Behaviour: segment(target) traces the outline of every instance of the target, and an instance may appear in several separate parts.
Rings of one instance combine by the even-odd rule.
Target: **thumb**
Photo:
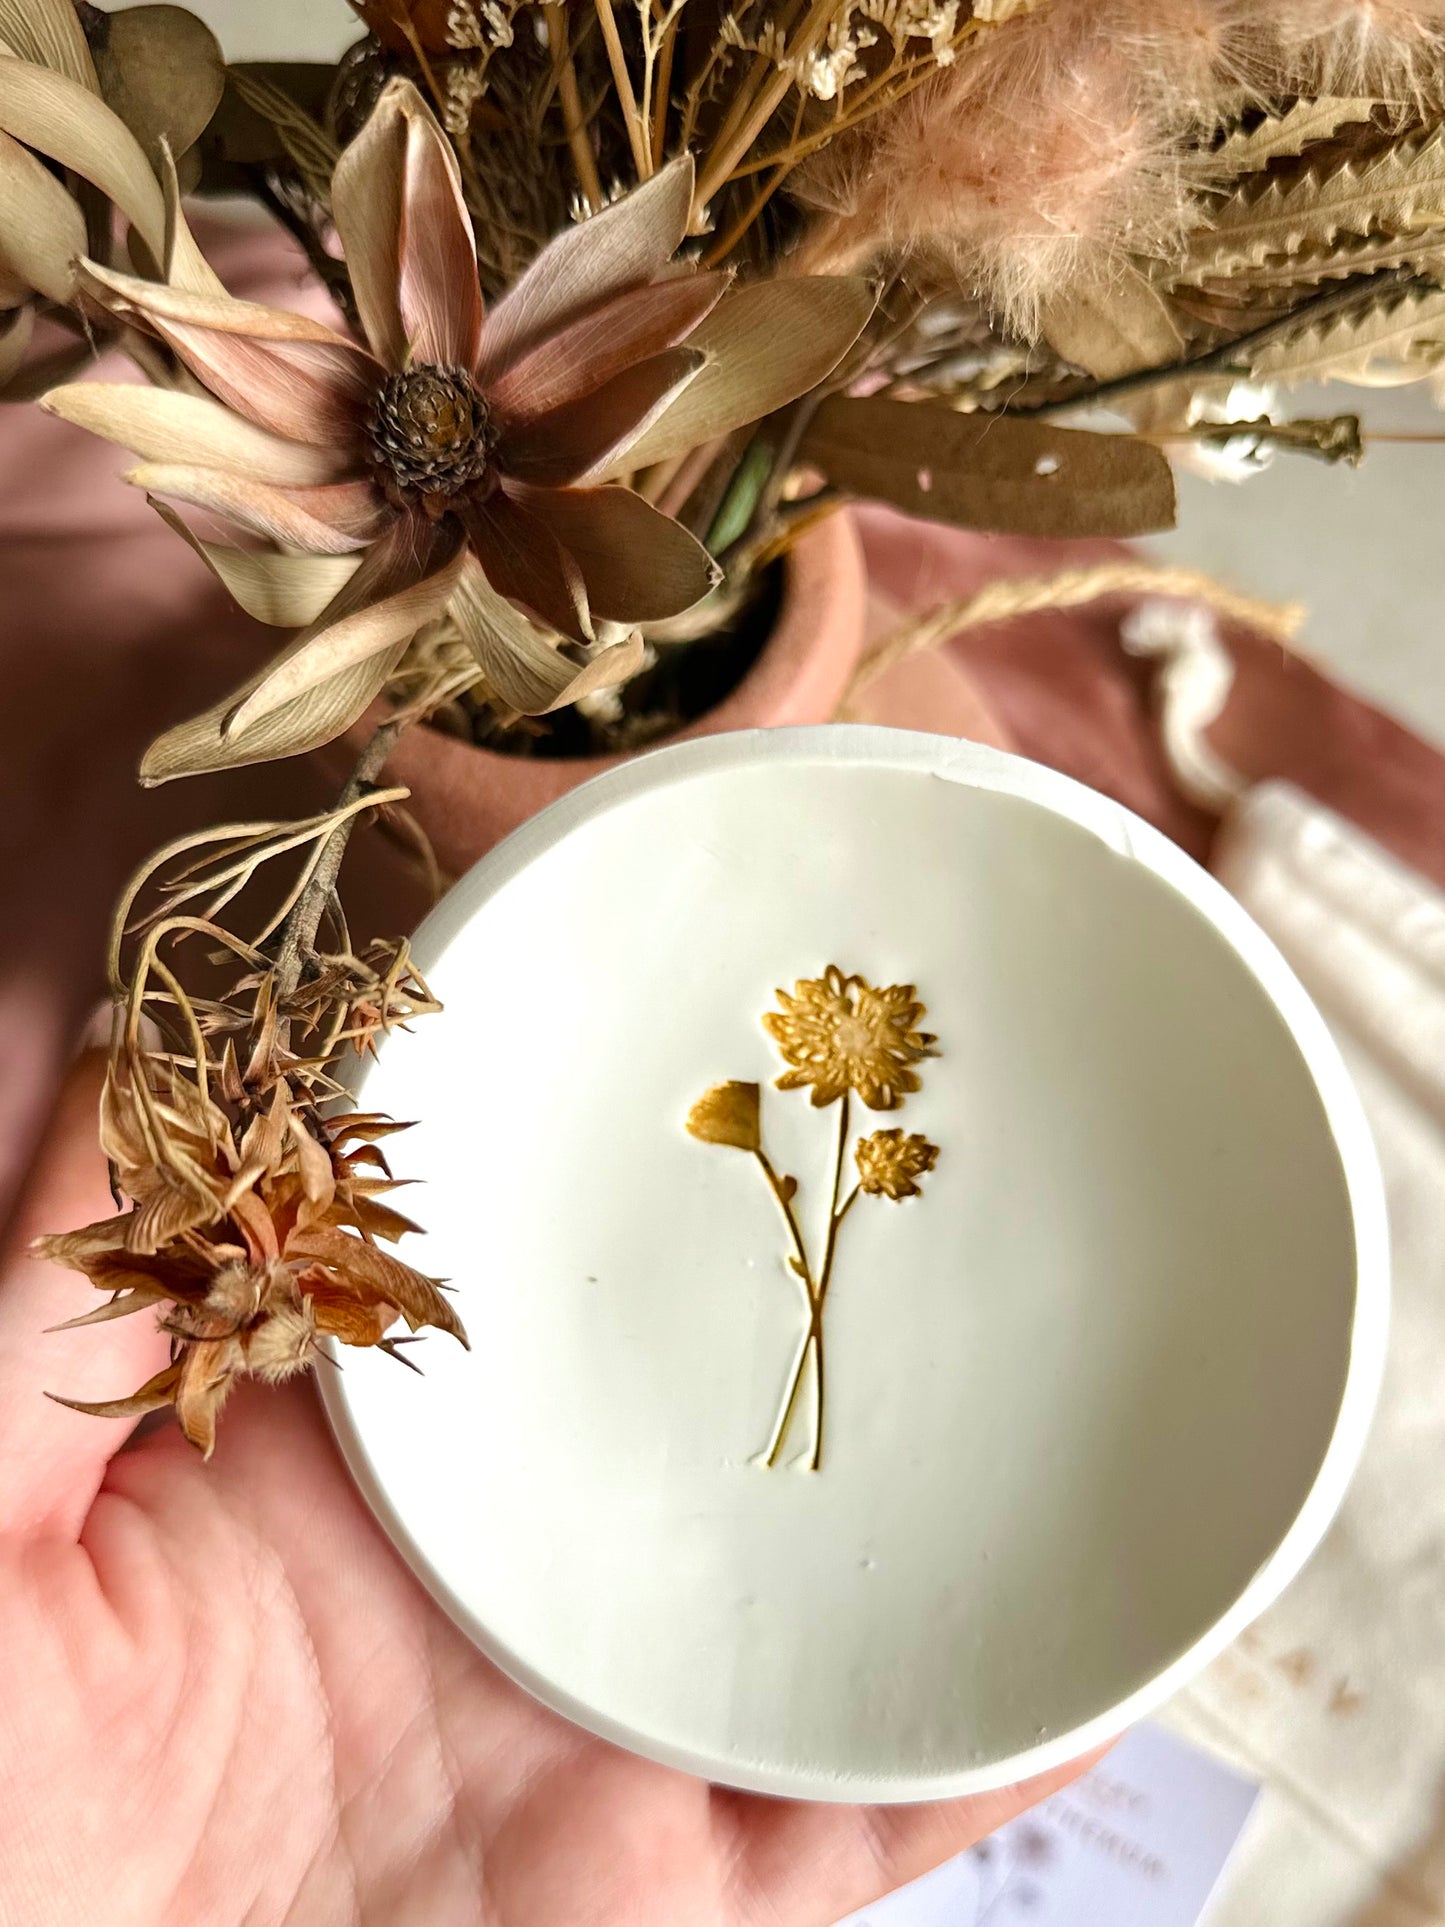
[[[167,1342],[144,1312],[92,1330],[46,1331],[64,1320],[94,1309],[103,1301],[85,1276],[29,1255],[30,1241],[43,1233],[69,1230],[115,1213],[97,1133],[98,1108],[106,1061],[105,1051],[87,1050],[72,1065],[12,1223],[9,1249],[0,1268],[0,1533],[78,1535],[110,1458],[133,1429],[134,1420],[102,1420],[70,1410],[43,1396],[47,1390],[94,1401],[127,1395],[166,1363]]]

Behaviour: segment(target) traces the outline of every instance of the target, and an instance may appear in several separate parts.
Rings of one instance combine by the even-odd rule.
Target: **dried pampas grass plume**
[[[851,137],[836,140],[799,171],[789,190],[817,215],[799,262],[813,272],[860,266],[869,258],[944,269],[963,279],[1004,326],[1033,338],[1044,303],[1108,279],[1128,256],[1168,255],[1198,217],[1195,190],[1209,182],[1207,146],[1216,130],[1254,107],[1322,93],[1365,95],[1409,110],[1445,93],[1445,0],[1051,0],[968,44],[955,63]]]
[[[835,142],[802,172],[796,195],[825,215],[808,246],[809,267],[855,262],[862,251],[940,261],[962,277],[1008,325],[1031,335],[1044,298],[1075,277],[1096,278],[1102,262],[1168,245],[1188,219],[1188,199],[1178,160],[1179,130],[1206,110],[1220,53],[1212,9],[1184,0],[1050,0],[1050,4],[974,42],[958,61],[879,120],[859,140]]]
[[[1259,27],[1278,92],[1372,97],[1405,110],[1417,110],[1445,102],[1445,0],[1290,0],[1279,8],[1259,7]]]

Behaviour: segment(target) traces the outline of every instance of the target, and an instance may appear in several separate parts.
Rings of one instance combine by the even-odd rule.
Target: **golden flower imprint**
[[[841,1227],[859,1196],[884,1196],[895,1202],[922,1195],[919,1180],[936,1165],[939,1149],[923,1136],[892,1128],[859,1138],[853,1152],[859,1180],[843,1195],[853,1092],[872,1110],[896,1110],[921,1083],[912,1065],[934,1054],[935,1037],[915,1027],[926,1012],[912,985],[879,989],[831,964],[820,979],[799,979],[792,993],[776,992],[781,1010],[765,1013],[762,1021],[790,1068],[775,1080],[781,1090],[808,1088],[815,1108],[839,1103],[832,1187],[821,1264],[812,1262],[796,1206],[798,1179],[776,1169],[763,1143],[760,1084],[732,1079],[713,1086],[693,1105],[685,1128],[700,1141],[743,1151],[754,1156],[783,1217],[789,1244],[787,1266],[803,1290],[807,1323],[763,1460],[769,1467],[777,1465],[811,1371],[814,1424],[809,1470],[821,1467],[825,1404],[824,1308],[832,1281]]]
[[[867,1195],[882,1195],[897,1201],[920,1194],[919,1178],[934,1167],[939,1150],[920,1134],[907,1135],[896,1128],[877,1132],[859,1141],[855,1151],[855,1159],[859,1175],[859,1188]]]
[[[811,1103],[823,1108],[853,1090],[870,1110],[897,1110],[905,1095],[919,1090],[919,1077],[909,1066],[932,1054],[933,1036],[914,1027],[926,1011],[911,984],[875,989],[857,975],[847,976],[830,964],[823,978],[798,980],[792,993],[776,992],[781,1010],[765,1014],[762,1022],[792,1068],[777,1079],[779,1089],[811,1087]]]

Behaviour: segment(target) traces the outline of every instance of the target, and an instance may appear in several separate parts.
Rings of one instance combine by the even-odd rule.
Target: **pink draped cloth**
[[[104,990],[103,946],[111,907],[127,875],[146,852],[184,831],[229,819],[292,815],[324,805],[335,787],[306,759],[142,791],[133,777],[142,748],[157,731],[217,699],[274,646],[274,636],[233,608],[201,564],[118,477],[130,458],[30,406],[0,408],[0,642],[5,696],[0,711],[0,898],[8,919],[0,967],[0,1210],[3,1217],[86,1017]],[[872,719],[977,736],[1053,764],[1131,806],[1205,859],[1214,823],[1175,793],[1150,718],[1146,671],[1119,650],[1117,604],[1074,614],[1037,616],[973,634],[893,672],[871,694]],[[1411,864],[1445,883],[1445,759],[1298,660],[1248,635],[1232,636],[1239,684],[1213,735],[1218,749],[1247,776],[1284,775],[1357,822]],[[1116,552],[1107,545],[1026,542],[946,531],[869,508],[860,513],[874,583],[895,603],[913,608],[970,592],[994,576],[1047,573]],[[300,260],[274,238],[234,232],[209,241],[215,264],[234,291],[292,306],[316,306]],[[346,882],[357,930],[408,927],[422,908],[419,886],[379,836],[359,837]],[[124,379],[119,363],[96,373]]]

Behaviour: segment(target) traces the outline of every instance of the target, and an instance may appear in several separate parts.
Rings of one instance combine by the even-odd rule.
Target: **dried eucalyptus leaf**
[[[97,89],[96,71],[72,0],[0,0],[0,43],[23,60],[60,73],[92,91]]]
[[[1066,296],[1056,296],[1045,302],[1041,318],[1041,334],[1062,359],[1102,381],[1173,362],[1180,355],[1185,339],[1164,298],[1137,269],[1124,264],[1113,277],[1071,286]]]
[[[1234,175],[1261,170],[1277,159],[1299,156],[1311,143],[1329,139],[1342,127],[1369,121],[1378,103],[1369,98],[1329,96],[1298,101],[1282,115],[1270,115],[1249,131],[1235,131],[1209,159]]]
[[[140,146],[128,128],[99,97],[68,77],[6,57],[0,57],[0,131],[85,178],[107,195],[134,225],[157,260],[165,257],[166,216],[162,189]]]
[[[162,143],[175,155],[185,153],[206,129],[219,105],[225,81],[225,62],[219,45],[207,25],[180,6],[159,4],[132,7],[101,15],[92,46],[101,95],[134,135],[154,165]]]
[[[0,132],[0,260],[27,286],[57,302],[68,302],[74,293],[77,260],[86,250],[85,220],[78,206],[57,179],[30,151],[8,135]]]
[[[1290,384],[1303,381],[1346,380],[1362,385],[1394,385],[1425,378],[1445,356],[1445,291],[1426,287],[1385,299],[1267,344],[1248,359],[1252,378]]]
[[[1053,537],[1130,536],[1174,526],[1175,502],[1172,472],[1161,451],[1137,437],[1069,430],[1018,418],[959,414],[943,406],[885,399],[835,397],[822,404],[802,444],[801,455],[838,487],[889,502],[917,516],[979,530]]]
[[[1183,278],[1192,280],[1263,263],[1266,259],[1304,249],[1329,249],[1341,233],[1364,237],[1438,226],[1445,201],[1445,131],[1444,127],[1412,139],[1397,141],[1366,162],[1345,161],[1331,169],[1248,183],[1214,211],[1211,225],[1194,232],[1187,244]]]
[[[734,428],[758,420],[810,390],[832,372],[867,324],[876,300],[872,285],[862,278],[809,276],[755,283],[731,289],[687,339],[687,346],[707,355],[707,363],[664,414],[628,449],[628,461],[639,468],[687,451]]]

